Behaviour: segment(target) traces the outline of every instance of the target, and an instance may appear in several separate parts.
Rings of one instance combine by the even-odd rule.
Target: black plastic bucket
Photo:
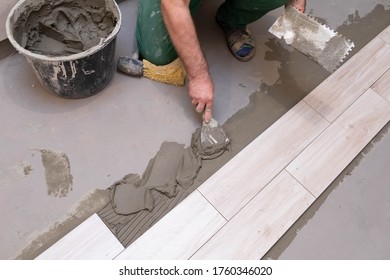
[[[119,31],[121,24],[121,16],[119,8],[114,0],[81,0],[77,1],[63,0],[20,0],[9,13],[6,23],[6,30],[8,38],[12,45],[16,48],[18,52],[25,56],[32,67],[36,76],[44,88],[55,95],[66,98],[83,98],[91,96],[97,93],[109,84],[116,70],[116,64],[114,60],[116,41],[116,37]],[[43,7],[46,9],[60,5],[57,3],[66,3],[70,5],[78,5],[78,8],[88,5],[95,9],[103,9],[112,16],[114,23],[110,30],[113,29],[105,38],[99,37],[97,44],[79,52],[70,54],[48,55],[43,52],[39,53],[30,50],[25,47],[26,42],[25,33],[20,31],[21,22],[25,22],[26,26],[23,29],[31,28],[28,21]],[[58,34],[62,33],[55,31],[50,31]]]

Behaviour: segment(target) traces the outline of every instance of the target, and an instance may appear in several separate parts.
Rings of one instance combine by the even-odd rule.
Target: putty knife
[[[334,72],[347,56],[354,46],[354,43],[344,37],[323,24],[319,23],[316,19],[301,12],[297,9],[290,5],[285,8],[285,13],[279,17],[269,30],[269,32],[276,36],[277,38],[282,39],[288,44],[313,60],[330,72]]]
[[[224,131],[221,125],[219,125],[217,121],[215,119],[211,118],[209,122],[210,123],[207,123],[203,122],[201,129],[201,133],[200,137],[202,149],[205,153],[209,153],[212,151],[221,147],[225,147],[229,144],[230,140]]]

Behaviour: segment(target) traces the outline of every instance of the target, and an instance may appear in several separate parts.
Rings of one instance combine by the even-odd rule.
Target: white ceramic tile
[[[122,252],[116,259],[187,259],[196,252],[196,250],[221,228],[227,222],[206,200],[199,192],[195,191],[184,200],[139,238]]]
[[[201,185],[198,189],[228,221],[251,199],[297,156],[297,155],[330,124],[304,102],[300,102],[258,137],[205,182]]]
[[[312,107],[328,120],[332,122],[340,115],[360,96],[380,77],[389,69],[390,55],[390,45],[387,45],[382,39],[375,38],[336,71],[303,99]]]
[[[370,89],[362,96],[322,134],[302,153],[286,168],[295,178],[313,194],[318,197],[354,158],[368,143],[390,119],[390,103]]]
[[[36,258],[40,260],[107,260],[112,259],[125,249],[124,248],[112,233],[96,214],[94,214],[66,235]]]
[[[257,195],[230,221],[209,241],[191,258],[193,259],[260,259],[304,212],[315,199],[308,191],[304,188],[286,171],[282,171],[278,176]]]

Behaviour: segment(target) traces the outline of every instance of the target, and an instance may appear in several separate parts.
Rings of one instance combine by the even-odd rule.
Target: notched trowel
[[[313,60],[330,72],[334,72],[347,56],[354,46],[353,42],[324,25],[320,23],[312,17],[309,16],[290,5],[285,8],[285,13],[276,20],[276,21],[268,31],[280,39],[284,39],[285,42]]]

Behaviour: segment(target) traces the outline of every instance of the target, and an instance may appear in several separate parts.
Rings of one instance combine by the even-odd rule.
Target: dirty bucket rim
[[[6,21],[6,32],[8,39],[15,49],[20,53],[31,58],[54,62],[59,61],[64,61],[75,60],[80,59],[93,54],[101,50],[102,46],[109,44],[117,35],[121,27],[121,21],[122,19],[121,12],[118,5],[115,0],[112,0],[117,13],[117,22],[114,28],[108,37],[104,38],[99,44],[92,47],[82,52],[75,54],[64,56],[48,56],[34,53],[22,47],[14,38],[13,33],[11,29],[11,18],[14,14],[17,9],[27,0],[19,0],[12,8],[8,14]]]

